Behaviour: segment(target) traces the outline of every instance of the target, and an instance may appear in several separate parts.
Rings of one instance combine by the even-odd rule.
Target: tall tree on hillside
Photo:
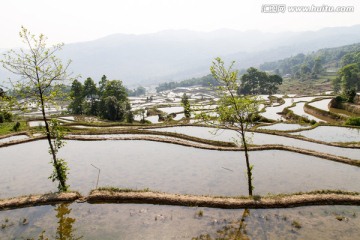
[[[95,83],[92,78],[88,77],[85,81],[84,83],[83,92],[83,97],[85,98],[84,111],[86,114],[91,115],[97,115],[97,106],[98,90]]]
[[[82,83],[77,80],[74,80],[71,87],[70,96],[72,101],[71,102],[69,105],[69,107],[70,111],[74,114],[81,114],[83,113],[84,95],[83,91],[84,85],[83,87]]]
[[[345,66],[339,70],[338,75],[337,81],[340,81],[341,90],[343,95],[347,98],[349,102],[352,102],[356,94],[356,92],[360,90],[360,68],[359,64],[354,63]],[[334,86],[335,87],[339,83],[335,81]]]
[[[321,57],[320,59],[319,57],[315,59],[314,65],[312,69],[312,72],[315,74],[320,74],[322,70],[322,62]]]
[[[105,89],[106,85],[108,81],[107,77],[105,76],[107,75],[103,75],[100,81],[99,82],[99,94],[102,95]]]
[[[130,113],[131,108],[128,99],[125,87],[122,85],[122,81],[118,80],[111,80],[113,81],[108,81],[103,92],[101,96],[100,105],[100,115],[104,118],[111,120],[124,120]]]
[[[58,190],[65,191],[69,188],[66,182],[67,178],[67,165],[65,161],[57,157],[58,150],[63,144],[61,139],[62,134],[56,121],[49,122],[45,108],[60,94],[57,90],[56,86],[62,84],[65,80],[69,80],[67,70],[70,64],[70,61],[64,65],[60,59],[56,57],[56,53],[62,49],[63,44],[58,44],[48,48],[46,45],[46,37],[42,34],[37,37],[29,32],[26,28],[22,27],[20,33],[20,37],[26,45],[28,49],[21,49],[17,51],[12,50],[5,54],[4,58],[1,62],[4,68],[19,76],[22,79],[13,83],[14,91],[28,101],[36,103],[40,107],[42,114],[42,118],[45,124],[46,136],[49,146],[54,171],[50,178],[54,181],[59,181]]]
[[[220,128],[228,128],[236,131],[240,136],[240,142],[244,149],[245,161],[246,162],[248,186],[248,192],[251,197],[253,194],[252,173],[253,167],[250,162],[248,151],[248,137],[246,132],[256,116],[258,110],[259,102],[255,97],[242,95],[240,96],[236,94],[238,87],[238,71],[233,69],[234,61],[227,69],[224,64],[224,63],[220,58],[216,58],[211,67],[210,70],[213,76],[218,82],[218,86],[214,87],[214,89],[219,97],[218,106],[216,109],[217,117],[214,118],[213,116],[202,113],[200,116],[205,122],[212,126],[216,126]]]
[[[278,86],[282,84],[282,78],[278,75],[270,75],[265,72],[259,70],[255,68],[251,67],[252,68],[247,69],[246,73],[242,75],[241,80],[241,84],[238,90],[238,94],[252,95],[261,94],[275,94],[278,89]]]

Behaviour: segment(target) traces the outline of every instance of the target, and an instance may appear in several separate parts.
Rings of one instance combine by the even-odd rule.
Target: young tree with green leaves
[[[49,122],[45,109],[51,104],[56,104],[55,101],[61,95],[60,88],[56,86],[63,84],[65,80],[70,80],[67,71],[71,61],[69,61],[65,64],[58,58],[56,57],[56,53],[62,49],[63,44],[58,44],[51,47],[46,47],[46,42],[47,38],[42,34],[37,37],[29,32],[26,28],[22,27],[20,33],[20,37],[26,45],[28,49],[20,49],[20,51],[10,50],[8,53],[4,54],[4,58],[1,62],[4,68],[19,76],[21,79],[15,82],[12,82],[13,88],[17,95],[29,102],[34,102],[40,107],[42,114],[42,118],[45,124],[45,132],[49,147],[49,151],[52,157],[52,162],[54,169],[54,173],[49,177],[54,181],[59,181],[58,191],[67,191],[68,187],[66,182],[67,176],[67,167],[65,161],[57,157],[58,149],[64,144],[61,140],[62,135],[57,122]]]
[[[8,111],[11,107],[11,100],[12,100],[5,92],[1,87],[0,89],[0,123],[7,122],[11,122],[12,120],[12,114]]]
[[[222,58],[216,58],[211,67],[210,70],[214,78],[218,81],[219,85],[214,88],[219,98],[218,105],[216,109],[217,116],[215,118],[203,113],[200,116],[205,122],[212,126],[234,130],[240,135],[240,142],[244,149],[245,160],[246,162],[248,185],[248,192],[251,197],[253,194],[252,173],[253,167],[250,163],[248,145],[249,139],[246,132],[256,116],[258,111],[259,102],[254,96],[236,95],[240,83],[239,82],[238,71],[233,69],[234,61],[227,69],[221,59]]]

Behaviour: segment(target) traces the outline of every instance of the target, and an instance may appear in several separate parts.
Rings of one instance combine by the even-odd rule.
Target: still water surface
[[[289,209],[254,209],[246,210],[242,209],[232,210],[190,207],[164,206],[145,204],[74,204],[62,204],[54,206],[41,206],[0,212],[0,222],[4,227],[0,232],[0,239],[38,239],[42,232],[47,237],[52,239],[100,239],[189,239],[207,234],[214,239],[223,237],[231,232],[239,233],[244,239],[293,239],[357,239],[360,234],[360,206],[321,206],[301,207]],[[240,224],[243,216],[246,224]],[[294,222],[298,223],[299,228],[294,227]],[[201,210],[203,216],[198,216]]]
[[[347,128],[343,127],[325,126],[319,126],[311,130],[307,130],[299,132],[292,134],[297,134],[310,138],[326,142],[360,142],[360,128]]]
[[[292,138],[262,133],[247,133],[250,142],[257,145],[272,144],[281,144],[287,146],[302,148],[335,155],[346,157],[357,160],[360,160],[360,149],[342,148],[300,140]],[[189,126],[182,127],[172,127],[151,129],[157,131],[174,132],[196,137],[205,139],[223,141],[231,142],[235,141],[239,141],[239,134],[232,130],[226,130],[222,129],[218,130],[214,128]],[[341,131],[345,132],[341,140],[354,141],[354,139],[360,140],[359,130],[350,129],[356,135],[349,135],[347,139],[348,133],[345,128],[335,127],[331,127],[333,131],[339,132],[338,137]],[[317,134],[312,132],[319,127],[312,130],[293,133],[294,135],[301,134],[307,137],[321,140],[325,139],[331,134],[330,131],[322,131],[323,136]],[[339,136],[338,138],[330,138],[330,141],[335,141],[334,139],[340,140]]]
[[[146,188],[172,193],[195,194],[224,195],[234,196],[247,194],[246,174],[243,152],[231,152],[199,149],[170,144],[137,140],[125,141],[107,140],[109,141],[68,141],[64,148],[60,152],[60,157],[66,159],[70,168],[69,183],[72,190],[78,190],[85,195],[96,186],[96,182],[98,171],[91,164],[101,169],[99,186],[109,186],[141,189]],[[337,189],[353,191],[360,191],[360,169],[356,167],[329,161],[310,156],[285,151],[269,150],[250,153],[251,162],[254,166],[254,178],[255,194],[280,193],[287,193],[325,189]],[[47,178],[51,173],[50,157],[47,152],[47,142],[43,140],[3,148],[0,148],[1,163],[0,186],[0,198],[12,197],[27,194],[45,193],[56,190],[56,185]]]

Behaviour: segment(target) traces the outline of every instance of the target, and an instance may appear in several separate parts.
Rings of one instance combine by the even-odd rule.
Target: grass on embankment
[[[17,122],[3,122],[5,123],[0,123],[0,135],[4,135],[14,133],[16,133],[17,132],[13,130],[13,128],[16,123]],[[24,121],[19,121],[20,125],[20,128],[18,129],[19,133],[20,131],[24,131],[28,130],[28,126],[26,122]]]

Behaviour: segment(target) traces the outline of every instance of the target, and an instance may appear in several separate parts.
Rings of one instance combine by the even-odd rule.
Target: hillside
[[[203,76],[209,73],[209,66],[214,58],[220,56],[226,61],[236,60],[239,68],[246,68],[250,66],[257,66],[267,61],[273,61],[292,56],[301,52],[307,53],[326,47],[335,47],[360,42],[360,24],[350,27],[327,28],[318,31],[267,33],[256,31],[239,31],[224,29],[211,32],[201,32],[182,30],[171,30],[150,34],[137,35],[117,34],[109,36],[93,41],[67,44],[61,53],[61,58],[74,60],[71,67],[74,74],[80,74],[85,78],[90,76],[97,82],[104,73],[111,79],[122,79],[126,85],[133,85],[140,84],[145,85],[163,82],[175,81]],[[8,76],[0,70],[0,79],[4,79]]]
[[[299,71],[301,71],[301,67],[304,66],[308,67],[309,69],[313,69],[317,60],[321,65],[322,70],[334,71],[341,67],[345,64],[342,59],[346,54],[356,52],[360,52],[360,43],[353,44],[334,48],[327,48],[321,49],[315,52],[310,53],[306,55],[302,53],[300,53],[294,56],[276,61],[270,62],[266,62],[260,65],[260,69],[267,71],[279,71],[280,74],[284,75],[288,74],[295,75]]]
[[[293,93],[303,95],[310,95],[323,92],[332,91],[333,87],[332,81],[336,78],[337,70],[345,65],[350,64],[357,61],[360,56],[360,43],[359,43],[333,48],[326,48],[307,54],[300,53],[295,56],[271,62],[266,62],[260,65],[260,70],[276,73],[282,75],[284,78],[283,84],[279,88],[279,93],[287,94],[288,93]],[[209,81],[213,83],[212,75],[206,75],[202,77],[179,81],[180,82],[168,82],[160,84],[157,88],[158,91],[173,89],[177,87],[185,87],[197,85],[207,86]],[[246,69],[242,69],[240,73],[244,72]]]

